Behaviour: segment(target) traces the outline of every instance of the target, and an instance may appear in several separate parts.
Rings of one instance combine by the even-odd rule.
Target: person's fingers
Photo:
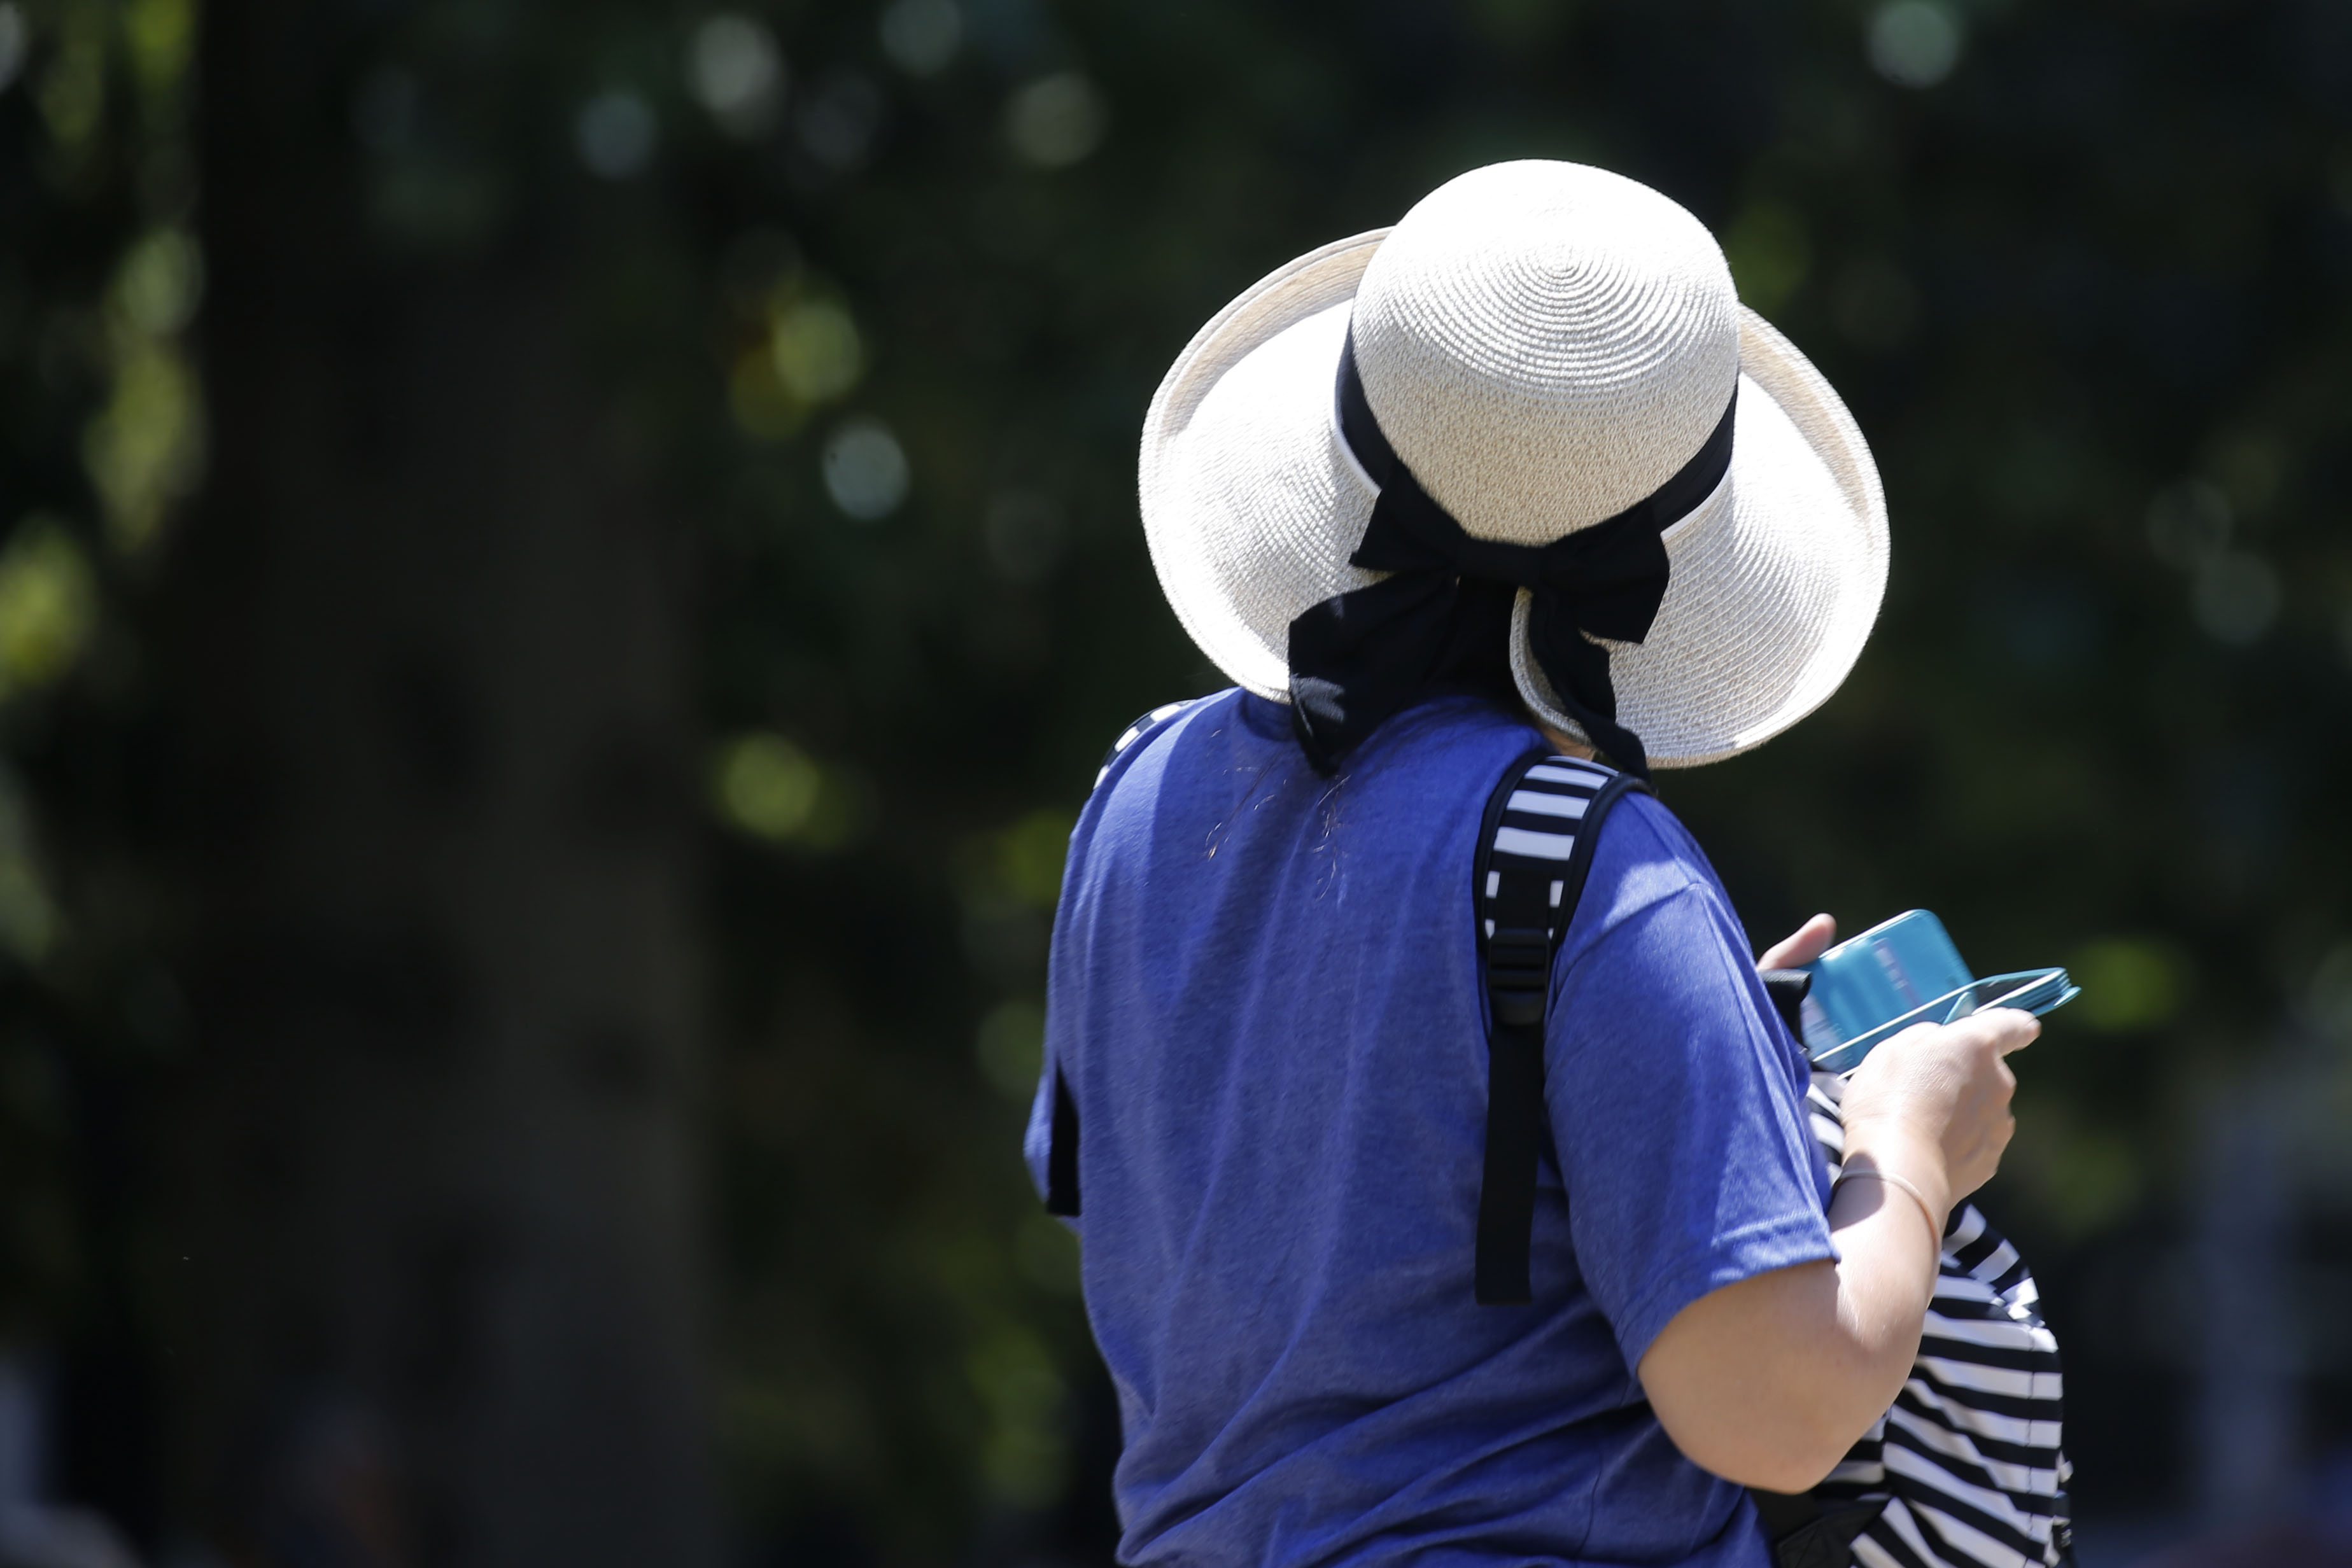
[[[2040,1034],[2040,1021],[2032,1015],[2014,1009],[1987,1009],[1946,1027],[1955,1040],[1965,1041],[1970,1046],[1988,1050],[1997,1056],[2005,1056],[2031,1043]]]
[[[2002,1008],[1990,1009],[1973,1016],[1987,1021],[1995,1048],[2003,1057],[2033,1043],[2042,1030],[2040,1019],[2021,1009]]]
[[[1834,918],[1826,914],[1818,914],[1807,920],[1798,930],[1766,951],[1757,963],[1759,969],[1795,968],[1811,963],[1834,941],[1836,927]]]

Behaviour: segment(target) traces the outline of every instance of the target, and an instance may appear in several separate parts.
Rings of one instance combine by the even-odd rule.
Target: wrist
[[[1931,1257],[1940,1254],[1949,1215],[1940,1214],[1916,1185],[1892,1172],[1867,1166],[1849,1166],[1842,1172],[1832,1188],[1832,1220],[1833,1229],[1840,1227],[1837,1194],[1850,1185],[1878,1187],[1897,1195],[1896,1207],[1916,1209],[1927,1227],[1927,1239]]]
[[[1866,1172],[1893,1175],[1916,1191],[1939,1231],[1956,1204],[1941,1144],[1899,1125],[1867,1124],[1848,1124],[1840,1174],[1859,1176]]]

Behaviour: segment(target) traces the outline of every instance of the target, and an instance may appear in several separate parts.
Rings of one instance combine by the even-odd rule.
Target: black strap
[[[1770,1002],[1789,1030],[1790,1037],[1801,1046],[1804,1038],[1801,1010],[1802,1003],[1809,995],[1813,977],[1811,971],[1802,969],[1773,969],[1762,971],[1760,977]]]
[[[1748,1489],[1765,1532],[1773,1542],[1774,1568],[1852,1568],[1853,1542],[1885,1510],[1885,1497],[1845,1500],[1817,1493],[1782,1494]]]
[[[1051,1119],[1047,1174],[1046,1212],[1053,1215],[1074,1218],[1080,1214],[1077,1161],[1079,1131],[1076,1106],[1065,1075],[1057,1066],[1055,1070],[1055,1098]]]
[[[1475,1256],[1475,1296],[1481,1305],[1531,1301],[1530,1247],[1540,1155],[1547,1126],[1544,1093],[1544,1037],[1553,958],[1572,918],[1590,869],[1593,844],[1608,810],[1628,790],[1647,789],[1641,780],[1601,766],[1538,750],[1515,761],[1491,795],[1482,820],[1475,882],[1481,977],[1488,1007],[1488,1107]]]

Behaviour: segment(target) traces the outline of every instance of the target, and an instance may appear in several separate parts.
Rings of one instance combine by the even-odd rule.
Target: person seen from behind
[[[1846,1165],[1834,1192],[1806,1122],[1806,1061],[1767,996],[1751,946],[1704,853],[1656,797],[1626,793],[1585,849],[1585,880],[1552,967],[1541,1044],[1542,1134],[1523,1302],[1473,1292],[1490,1072],[1473,881],[1489,789],[1531,749],[1598,759],[1614,775],[1709,763],[1756,747],[1826,701],[1858,658],[1880,605],[1888,558],[1884,503],[1872,458],[1843,402],[1795,348],[1738,302],[1719,247],[1695,217],[1651,189],[1591,167],[1523,161],[1459,176],[1386,230],[1327,246],[1282,267],[1222,310],[1177,358],[1147,418],[1140,475],[1145,525],[1160,581],[1184,628],[1235,685],[1139,722],[1109,761],[1074,832],[1051,957],[1046,1060],[1026,1146],[1034,1178],[1082,1237],[1085,1301],[1123,1413],[1120,1562],[1203,1568],[1390,1563],[1768,1564],[1771,1549],[1748,1492],[1811,1489],[1896,1398],[1917,1353],[1948,1215],[1992,1175],[2013,1128],[2008,1055],[2036,1037],[2035,1019],[2006,1009],[1905,1033],[1870,1055],[1843,1093]],[[1762,956],[1765,968],[1809,963],[1834,936],[1821,915]],[[1554,842],[1573,841],[1576,807],[1555,804]]]

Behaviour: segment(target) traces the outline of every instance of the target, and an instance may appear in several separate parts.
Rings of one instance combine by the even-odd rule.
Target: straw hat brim
[[[1884,496],[1869,451],[1845,406],[1816,370],[1773,327],[1742,308],[1738,406],[1731,471],[1712,498],[1664,534],[1673,576],[1651,632],[1642,644],[1612,644],[1619,720],[1642,737],[1654,767],[1696,766],[1755,747],[1819,707],[1846,678],[1867,639],[1884,595],[1888,550]],[[1354,292],[1386,229],[1336,242],[1296,259],[1244,292],[1202,329],[1170,369],[1146,416],[1139,468],[1141,512],[1156,572],[1180,622],[1210,659],[1240,686],[1286,702],[1288,624],[1309,605],[1378,580],[1347,564],[1377,497],[1339,437],[1332,416],[1334,381]],[[1512,668],[1523,699],[1552,728],[1580,737],[1535,663],[1526,636],[1530,597],[1522,591],[1512,632]]]

